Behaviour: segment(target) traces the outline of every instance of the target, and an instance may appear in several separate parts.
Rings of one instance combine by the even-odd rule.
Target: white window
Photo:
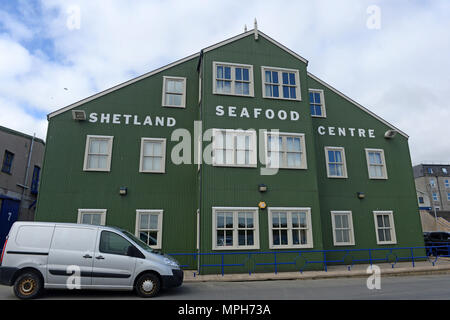
[[[256,167],[257,163],[256,130],[242,130],[220,129],[213,129],[213,165],[216,166],[241,167]]]
[[[162,138],[141,138],[140,172],[149,173],[165,173],[166,139]]]
[[[266,132],[266,163],[269,168],[296,169],[307,169],[307,164],[305,142],[305,138],[304,134],[298,133],[274,133]]]
[[[244,249],[259,249],[259,235],[258,208],[246,208],[224,207],[213,207],[213,250]]]
[[[136,217],[135,234],[138,238],[151,247],[155,249],[161,249],[162,245],[162,228],[163,210],[138,209],[136,212]]]
[[[107,209],[78,209],[78,214],[77,223],[81,224],[100,225],[105,225],[106,221],[106,215]]]
[[[299,70],[279,68],[266,67],[262,67],[262,71],[263,97],[266,98],[280,99],[293,100],[301,101]]]
[[[394,222],[393,215],[393,211],[374,211],[374,219],[375,223],[376,233],[377,244],[396,244],[396,238]]]
[[[169,107],[176,107],[185,108],[186,104],[186,78],[180,77],[169,77],[163,76],[163,95],[162,105]]]
[[[384,150],[380,149],[365,149],[366,153],[366,157],[368,169],[369,177],[371,179],[387,179],[387,173],[385,159],[384,154]]]
[[[251,65],[235,64],[217,62],[213,63],[214,74],[213,83],[214,93],[219,94],[243,96],[254,96],[253,73],[253,68]]]
[[[445,186],[446,188],[450,188],[450,183],[448,179],[446,179],[445,181],[444,179]]]
[[[450,193],[447,193],[447,200],[450,201]]]
[[[343,147],[325,147],[325,152],[327,172],[327,176],[330,178],[347,178],[347,171],[346,164],[345,151]]]
[[[104,136],[88,135],[86,141],[85,153],[83,169],[85,171],[110,171],[113,140],[113,136]]]
[[[434,179],[430,179],[429,182],[431,187],[435,187],[435,183]]]
[[[354,245],[355,243],[354,238],[354,234],[352,218],[352,211],[331,211],[332,224],[333,232],[333,240],[335,246]]]
[[[324,91],[320,89],[309,89],[309,100],[311,116],[316,117],[321,117],[325,118],[326,116],[325,102],[324,95]]]
[[[438,194],[435,192],[433,192],[432,195],[433,201],[439,201]]]
[[[273,249],[284,248],[313,248],[312,230],[311,221],[311,208],[277,208],[273,207],[268,209],[269,217],[269,248]]]

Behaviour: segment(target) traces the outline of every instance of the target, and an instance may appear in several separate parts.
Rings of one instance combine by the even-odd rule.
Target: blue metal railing
[[[313,264],[323,264],[323,271],[328,271],[328,266],[333,265],[346,264],[349,271],[356,264],[390,263],[393,269],[397,262],[404,261],[411,261],[413,268],[418,260],[427,260],[434,266],[440,257],[450,257],[450,244],[446,243],[431,246],[360,249],[307,250],[294,250],[259,252],[223,252],[201,253],[168,253],[175,258],[184,261],[192,259],[192,263],[181,263],[182,269],[196,269],[201,271],[207,268],[219,268],[222,276],[226,273],[226,269],[233,267],[243,267],[250,275],[255,272],[257,267],[268,267],[272,266],[275,274],[277,274],[281,266],[289,265],[298,267],[296,270],[302,273],[307,267]],[[210,257],[208,263],[201,263],[197,269],[197,264],[201,257]],[[231,256],[233,261],[226,262]]]

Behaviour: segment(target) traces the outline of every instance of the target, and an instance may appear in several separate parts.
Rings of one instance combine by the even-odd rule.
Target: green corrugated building
[[[417,206],[407,135],[307,71],[308,61],[255,28],[197,53],[49,114],[47,144],[37,209],[37,220],[115,225],[133,232],[153,247],[169,253],[219,253],[218,255],[178,256],[189,268],[224,263],[237,265],[226,269],[238,272],[273,270],[273,251],[277,253],[277,270],[319,269],[323,267],[323,250],[334,250],[423,246],[422,231]],[[339,252],[327,252],[327,259],[349,264],[367,256],[367,252]],[[219,272],[221,268],[203,267],[202,272]],[[373,254],[385,259],[390,253],[384,251]],[[299,254],[300,249],[312,254]]]

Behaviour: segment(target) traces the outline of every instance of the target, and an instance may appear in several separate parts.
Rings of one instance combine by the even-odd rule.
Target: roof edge
[[[238,35],[210,46],[203,49],[204,52],[207,52],[216,49],[225,45],[246,37],[252,35],[254,35],[255,29],[253,29],[246,32],[242,33]],[[280,48],[306,64],[308,64],[308,60],[291,50],[279,42],[275,40],[261,31],[259,29],[258,32],[258,36],[261,36],[267,40]]]
[[[309,76],[320,83],[334,92],[346,100],[357,106],[359,108],[378,120],[386,125],[391,128],[395,130],[407,139],[409,139],[409,137],[407,134],[390,123],[374,113],[368,109],[352,99],[347,96],[338,90],[316,76],[309,72],[307,72],[308,77]]]
[[[199,52],[181,59],[162,67],[146,73],[142,75],[95,94],[52,112],[47,115],[47,120],[53,117],[70,110],[78,106],[91,101],[105,95],[141,80],[167,69],[200,56],[201,52],[207,52],[254,34],[255,28],[246,32],[237,35],[228,39],[207,47]],[[262,32],[258,30],[258,34],[267,40],[306,64],[308,64],[308,60],[304,58]]]
[[[144,79],[158,73],[175,66],[182,63],[198,57],[201,53],[196,53],[191,55],[159,68],[132,79],[124,82],[105,90],[78,101],[67,106],[57,110],[47,115],[47,120],[53,117],[70,110],[78,106],[86,103],[117,90]]]
[[[18,136],[31,140],[33,140],[37,142],[39,142],[45,145],[45,141],[42,139],[35,136],[30,135],[13,129],[7,127],[1,126],[0,127],[0,131],[1,131]]]

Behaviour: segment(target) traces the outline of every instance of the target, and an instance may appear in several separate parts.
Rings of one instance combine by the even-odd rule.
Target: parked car
[[[449,255],[450,253],[450,233],[446,232],[424,232],[424,236],[425,246],[430,247],[430,248],[426,250],[434,256],[439,255]]]
[[[0,284],[14,287],[14,292],[17,297],[23,299],[29,299],[37,297],[41,292],[43,288],[60,289],[88,289],[135,290],[140,297],[153,297],[163,288],[180,286],[183,281],[183,273],[177,261],[171,257],[155,251],[132,234],[119,228],[100,226],[76,224],[29,222],[15,222],[12,227],[3,248],[0,263]]]

